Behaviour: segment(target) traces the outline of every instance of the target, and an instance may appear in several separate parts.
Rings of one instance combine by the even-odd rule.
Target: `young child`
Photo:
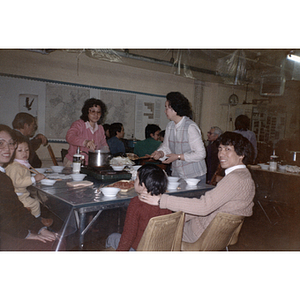
[[[40,219],[43,224],[48,227],[52,225],[53,221],[52,219],[46,219],[41,217],[41,213],[40,204],[38,200],[30,197],[30,193],[27,189],[28,186],[45,178],[45,175],[41,174],[37,174],[36,176],[32,177],[29,170],[31,166],[28,161],[29,155],[29,146],[25,138],[21,137],[17,137],[17,147],[15,151],[14,158],[13,162],[9,164],[6,168],[6,173],[11,179],[13,183],[15,191],[19,199],[23,204],[31,213],[35,217]]]
[[[107,239],[106,244],[106,248],[112,247],[118,251],[136,250],[148,223],[151,218],[157,216],[168,214],[173,212],[167,209],[160,209],[158,205],[150,205],[144,202],[141,198],[141,193],[146,193],[151,197],[156,197],[166,192],[168,181],[167,176],[163,170],[154,164],[146,164],[139,168],[135,182],[135,190],[138,195],[130,200],[129,206],[128,206],[122,235],[119,233],[112,233]]]

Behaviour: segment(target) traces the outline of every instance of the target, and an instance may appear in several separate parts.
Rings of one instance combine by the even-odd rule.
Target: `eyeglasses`
[[[10,149],[15,149],[16,147],[16,142],[12,141],[7,142],[4,140],[0,140],[0,149],[4,149],[7,145]]]
[[[90,108],[89,113],[94,114],[101,114],[101,111],[91,110]]]

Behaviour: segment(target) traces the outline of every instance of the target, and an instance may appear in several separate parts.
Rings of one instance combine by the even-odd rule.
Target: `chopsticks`
[[[29,168],[29,171],[37,175],[42,173],[39,173],[36,169],[35,170],[32,166],[30,170]],[[45,179],[48,179],[50,178],[47,178],[45,175]],[[26,168],[25,165],[24,167]]]
[[[30,168],[29,171],[35,174],[42,174],[37,171],[37,170],[32,167],[31,166],[31,170]],[[28,168],[27,167],[27,169],[28,169]]]
[[[39,173],[36,169],[31,166],[31,169],[30,169],[23,165],[20,165],[23,167],[28,170],[32,173],[37,174],[35,175],[41,174],[43,173]],[[57,179],[52,179],[58,181],[59,181],[63,180],[59,178]],[[49,178],[45,176],[45,179],[52,180],[50,179]]]

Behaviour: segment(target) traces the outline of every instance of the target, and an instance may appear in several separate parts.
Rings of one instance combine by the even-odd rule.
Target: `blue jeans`
[[[117,249],[120,241],[121,235],[120,233],[113,233],[109,235],[106,241],[106,243],[105,247],[107,248],[111,247],[115,249]],[[135,249],[131,248],[130,247],[129,251],[135,251]]]

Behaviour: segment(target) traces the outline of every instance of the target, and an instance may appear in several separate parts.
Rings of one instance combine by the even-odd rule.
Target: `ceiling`
[[[243,84],[256,83],[260,82],[262,76],[272,75],[283,76],[288,80],[293,79],[294,64],[285,58],[293,49],[172,49],[117,49],[105,51],[112,51],[114,57],[119,56],[118,62],[148,69],[170,72],[170,67],[172,73],[201,80],[206,76],[215,77],[219,77],[219,81],[223,81],[229,84]],[[104,50],[84,50],[88,56],[96,58]]]
[[[30,51],[37,51],[43,54],[50,54],[54,51],[58,51],[77,52],[88,56],[95,59],[128,65],[130,66],[174,74],[200,80],[216,81],[231,84],[241,85],[248,84],[255,84],[260,82],[262,76],[272,75],[285,77],[286,80],[300,80],[300,75],[295,74],[295,70],[294,63],[286,59],[287,55],[294,49],[52,49],[32,50]],[[294,50],[295,54],[298,51]]]

